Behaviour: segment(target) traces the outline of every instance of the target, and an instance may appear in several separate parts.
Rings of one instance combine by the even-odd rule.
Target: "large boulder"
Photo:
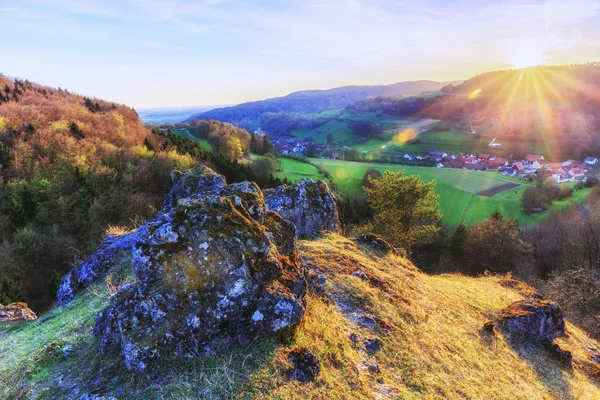
[[[565,325],[562,312],[557,303],[534,298],[531,298],[513,303],[504,309],[500,316],[500,322],[503,328],[509,333],[530,340],[546,344],[551,343],[557,337],[564,335]]]
[[[256,184],[249,182],[227,185],[222,177],[205,167],[198,173],[179,176],[160,214],[145,225],[145,235],[139,238],[132,251],[132,263],[137,281],[118,292],[107,309],[97,315],[94,331],[102,351],[117,349],[123,354],[127,368],[139,371],[145,370],[151,359],[167,354],[188,356],[208,353],[212,343],[247,342],[257,338],[281,334],[295,326],[304,314],[303,298],[306,292],[305,272],[299,263],[296,248],[296,233],[294,225],[266,207],[261,191]]]
[[[325,182],[307,179],[303,179],[289,186],[283,185],[273,189],[264,191],[264,197],[268,209],[277,212],[284,218],[293,222],[296,227],[297,236],[313,235],[320,231],[341,232],[341,228],[334,194],[330,190]]]
[[[16,302],[18,303],[12,303],[6,306],[0,305],[0,323],[17,322],[24,321],[28,321],[37,319],[36,314],[30,309],[26,303]]]
[[[126,256],[130,254],[134,244],[143,232],[143,227],[134,232],[118,236],[116,235],[108,235],[104,237],[96,251],[81,265],[73,269],[66,275],[62,279],[61,284],[57,293],[57,304],[61,306],[69,303],[81,290],[102,278]]]

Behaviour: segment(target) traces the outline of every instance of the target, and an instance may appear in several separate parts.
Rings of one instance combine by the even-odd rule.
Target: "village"
[[[588,157],[581,161],[570,159],[563,162],[550,162],[541,154],[528,154],[522,160],[511,157],[506,158],[487,153],[474,154],[470,153],[462,154],[449,154],[445,152],[433,150],[425,154],[409,152],[405,153],[393,152],[380,152],[378,161],[399,164],[419,165],[435,168],[451,168],[481,171],[495,171],[503,175],[513,177],[527,181],[532,181],[543,176],[554,178],[557,184],[585,180],[587,176],[595,175],[600,169],[600,163],[597,157]],[[351,161],[362,161],[361,157],[356,150],[346,146],[338,146],[330,144],[320,144],[304,141],[287,141],[281,140],[273,143],[283,156],[293,155],[312,156],[330,159],[345,159]],[[311,148],[311,152],[306,151]]]

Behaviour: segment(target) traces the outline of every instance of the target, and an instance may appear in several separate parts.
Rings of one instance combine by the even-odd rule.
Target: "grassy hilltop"
[[[83,392],[134,399],[161,398],[316,398],[339,399],[355,398],[462,399],[466,398],[507,399],[553,399],[564,398],[595,399],[600,397],[600,391],[595,377],[599,371],[586,350],[600,351],[600,346],[572,324],[567,323],[568,336],[557,340],[560,346],[574,353],[573,370],[565,370],[544,350],[533,345],[510,341],[501,334],[491,337],[481,334],[481,327],[485,322],[498,316],[502,308],[524,296],[531,288],[508,277],[471,278],[458,275],[429,276],[419,272],[406,258],[390,255],[377,255],[338,235],[330,234],[316,240],[300,242],[300,252],[305,264],[327,276],[325,295],[310,294],[307,300],[307,312],[294,337],[281,346],[271,341],[261,341],[227,350],[217,349],[216,356],[167,362],[145,376],[135,376],[110,359],[106,359],[97,352],[91,331],[96,313],[107,305],[110,285],[100,283],[69,305],[49,312],[36,321],[0,328],[0,397],[26,399],[79,397]],[[315,381],[304,385],[286,380],[287,351],[305,346],[321,360],[321,372]],[[369,356],[350,340],[350,334],[380,339],[381,350]],[[112,277],[112,282],[132,280],[132,274],[126,259]],[[351,274],[359,269],[370,278],[365,281]]]

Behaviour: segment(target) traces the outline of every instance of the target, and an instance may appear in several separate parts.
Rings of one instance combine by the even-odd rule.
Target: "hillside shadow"
[[[559,398],[573,398],[572,388],[568,376],[573,374],[573,367],[564,367],[558,360],[554,358],[550,351],[541,344],[520,339],[512,338],[507,335],[504,337],[506,342],[519,357],[528,363],[531,368],[537,375],[540,381],[552,396]]]
[[[211,355],[201,355],[194,357],[178,357],[170,354],[152,361],[147,371],[142,374],[127,370],[124,364],[122,355],[117,351],[103,354],[98,351],[97,342],[91,338],[69,345],[69,354],[65,355],[62,351],[53,351],[36,362],[36,371],[44,373],[45,379],[37,384],[36,390],[46,398],[77,398],[83,394],[102,396],[114,396],[118,398],[142,398],[147,399],[171,397],[176,398],[233,398],[248,386],[252,387],[252,381],[256,374],[263,374],[275,357],[277,342],[270,340],[261,340],[245,345],[234,345],[215,347]],[[15,398],[30,389],[28,385],[14,389]]]

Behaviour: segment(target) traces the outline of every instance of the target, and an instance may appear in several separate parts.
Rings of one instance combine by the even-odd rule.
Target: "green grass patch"
[[[209,143],[206,139],[201,139],[191,135],[187,129],[177,129],[172,132],[177,136],[188,138],[193,140],[199,143],[200,145],[204,150],[211,151],[211,147]]]
[[[298,160],[287,158],[281,158],[282,170],[276,174],[277,177],[282,178],[287,177],[290,181],[294,182],[304,178],[322,180],[326,182],[328,181],[324,175],[319,173],[316,167],[312,165]]]

